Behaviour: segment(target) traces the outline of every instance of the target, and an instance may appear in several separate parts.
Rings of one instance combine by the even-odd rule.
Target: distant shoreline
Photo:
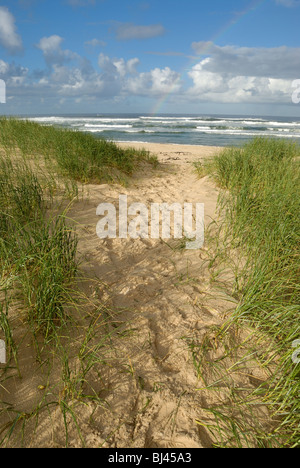
[[[214,156],[225,148],[223,147],[200,145],[193,145],[162,143],[151,143],[129,142],[121,142],[115,141],[114,143],[123,148],[128,148],[132,147],[137,150],[144,149],[157,156],[160,162],[165,162],[176,161],[177,164],[184,164],[190,161],[190,163]]]
[[[173,143],[158,143],[146,141],[142,141],[118,140],[112,140],[115,144],[120,145],[129,146],[138,146],[138,147],[147,145],[153,145],[164,147],[173,147],[173,146],[177,147],[192,148],[196,147],[201,148],[225,148],[224,146],[210,145],[189,144]]]
[[[154,116],[134,114],[103,114],[75,115],[37,116],[26,117],[22,119],[32,120],[43,125],[65,128],[92,134],[97,138],[115,142],[147,143],[194,146],[240,147],[255,137],[262,137],[284,139],[300,142],[300,118],[264,117],[208,115],[158,115]]]

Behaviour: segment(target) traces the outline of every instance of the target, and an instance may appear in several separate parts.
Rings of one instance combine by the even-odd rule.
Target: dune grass
[[[69,200],[77,196],[77,183],[97,183],[103,181],[119,181],[131,174],[141,162],[157,163],[147,152],[121,149],[112,143],[94,139],[91,135],[41,126],[32,122],[14,119],[0,119],[0,331],[7,344],[8,364],[0,373],[0,391],[17,378],[22,382],[23,366],[19,363],[27,343],[35,346],[32,352],[36,373],[41,372],[40,396],[30,411],[15,407],[0,397],[0,446],[21,445],[24,438],[28,444],[28,434],[38,432],[38,423],[44,413],[52,417],[52,411],[59,409],[63,418],[65,430],[65,447],[69,444],[70,426],[75,426],[80,440],[84,443],[77,414],[87,401],[95,401],[99,405],[106,404],[101,397],[103,368],[112,362],[109,343],[114,332],[122,337],[122,324],[110,323],[114,314],[96,299],[92,299],[79,290],[77,283],[79,268],[76,231],[68,219],[65,207]],[[198,174],[209,173],[222,189],[218,206],[223,217],[217,254],[211,261],[211,269],[221,259],[226,262],[234,249],[244,261],[235,265],[234,275],[236,279],[234,295],[238,304],[228,322],[219,330],[213,330],[203,344],[190,343],[197,372],[203,377],[207,371],[206,354],[217,340],[226,344],[226,356],[231,358],[230,364],[224,359],[210,365],[216,379],[230,382],[230,372],[241,371],[244,358],[239,355],[232,328],[245,326],[257,332],[258,339],[249,352],[251,359],[261,343],[260,357],[261,367],[276,366],[269,380],[247,396],[233,388],[230,394],[231,407],[226,409],[220,407],[207,409],[216,422],[209,428],[217,446],[300,447],[299,396],[300,365],[293,361],[295,339],[300,339],[299,320],[299,217],[300,211],[299,188],[299,147],[280,140],[256,139],[241,149],[230,147],[204,165],[197,165]],[[259,400],[268,406],[277,424],[267,433],[263,427],[256,428],[254,414],[250,427],[246,418],[237,420],[232,413],[232,404],[243,418],[246,408],[251,412]],[[40,167],[41,161],[50,169],[41,174]],[[22,441],[15,442],[16,432]]]
[[[125,175],[131,175],[141,162],[149,162],[155,165],[158,161],[145,150],[136,150],[132,148],[122,149],[112,142],[94,138],[91,134],[47,126],[43,126],[35,122],[10,118],[1,118],[0,123],[0,144],[5,150],[10,152],[17,147],[24,156],[37,156],[56,163],[61,173],[72,179],[84,183],[97,183],[105,180],[110,181],[116,180]]]
[[[58,316],[62,308],[65,285],[76,276],[76,240],[75,235],[67,225],[63,213],[49,217],[46,208],[47,193],[35,174],[25,161],[14,161],[3,155],[0,159],[0,262],[2,269],[2,286],[4,291],[15,288],[19,290],[26,308],[28,320],[46,329],[48,334],[49,327]]]
[[[98,395],[103,385],[101,377],[106,360],[105,354],[110,352],[111,346],[105,346],[114,332],[122,335],[118,325],[110,326],[114,312],[109,313],[97,298],[93,299],[78,286],[86,283],[96,291],[97,285],[95,279],[82,277],[77,249],[78,237],[74,223],[68,217],[68,207],[73,199],[78,198],[78,183],[96,183],[123,180],[134,172],[141,163],[146,162],[155,165],[157,160],[144,151],[122,150],[112,143],[96,139],[89,135],[50,127],[44,127],[29,121],[2,118],[0,122],[0,337],[5,340],[7,351],[7,364],[0,369],[0,447],[28,444],[28,435],[36,432],[41,414],[52,416],[53,411],[60,410],[64,422],[66,446],[68,446],[68,433],[73,423],[82,439],[76,413],[89,401],[97,401],[98,405],[105,404]],[[12,404],[7,401],[32,375],[40,377],[42,384],[36,388],[28,387],[33,393],[33,408],[25,411],[16,403]],[[29,376],[25,368],[31,366]]]
[[[77,274],[77,241],[75,231],[67,221],[67,212],[62,210],[54,196],[59,184],[65,198],[77,195],[75,184],[70,186],[70,181],[94,183],[114,179],[117,170],[117,179],[122,175],[130,175],[143,160],[155,164],[156,160],[145,151],[125,150],[119,148],[114,143],[96,139],[89,135],[82,133],[42,126],[30,121],[2,118],[0,122],[0,184],[0,261],[2,269],[2,281],[10,287],[16,286],[21,292],[23,301],[26,305],[28,318],[33,326],[39,330],[43,328],[47,336],[54,323],[63,320],[63,304],[68,301],[69,288]],[[46,161],[50,162],[53,174],[49,175],[46,169],[41,177],[40,166]],[[57,164],[58,176],[68,177],[58,181],[53,180],[54,168]]]
[[[265,365],[276,362],[276,369],[268,383],[270,389],[264,397],[264,401],[279,422],[275,431],[271,434],[264,434],[266,440],[271,444],[289,447],[300,447],[300,364],[293,357],[295,343],[300,337],[299,315],[300,311],[300,289],[299,285],[300,269],[299,255],[300,225],[300,148],[295,144],[280,140],[258,138],[253,140],[242,148],[228,148],[204,165],[195,165],[201,177],[205,172],[210,174],[222,189],[219,199],[220,214],[223,218],[222,229],[223,253],[224,258],[234,249],[244,261],[242,266],[234,273],[237,279],[235,292],[238,299],[238,305],[226,326],[230,328],[234,324],[250,326],[259,333],[268,338],[269,347],[266,353]],[[233,419],[226,419],[227,428],[231,435],[226,440],[232,440]],[[265,395],[265,386],[260,392]]]

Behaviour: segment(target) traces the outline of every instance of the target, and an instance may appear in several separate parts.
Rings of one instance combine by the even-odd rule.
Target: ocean
[[[288,139],[300,143],[300,118],[274,117],[257,117],[208,115],[184,115],[172,114],[168,115],[126,114],[87,114],[83,115],[60,115],[23,117],[40,123],[44,125],[52,125],[90,133],[99,138],[115,141],[180,144],[214,146],[240,146],[254,137],[260,136],[265,137],[271,137]]]

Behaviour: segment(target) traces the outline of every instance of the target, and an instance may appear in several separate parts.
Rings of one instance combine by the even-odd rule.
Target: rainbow
[[[204,55],[209,49],[211,43],[215,43],[219,39],[229,30],[242,20],[245,16],[253,12],[258,10],[262,5],[269,0],[252,0],[248,6],[242,11],[238,13],[228,22],[219,29],[207,42],[207,47],[203,49],[202,55]],[[188,67],[185,66],[181,71],[180,75],[171,87],[169,91],[160,98],[155,104],[150,114],[154,116],[157,114],[159,114],[161,109],[175,89],[177,85],[181,80],[185,71],[190,68],[194,65],[199,62],[201,55],[195,59],[190,62]]]

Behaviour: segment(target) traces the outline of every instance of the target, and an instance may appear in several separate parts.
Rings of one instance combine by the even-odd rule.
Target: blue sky
[[[147,113],[175,113],[269,115],[300,116],[300,105],[292,104],[293,81],[300,78],[300,0],[132,0],[0,0],[0,79],[6,83],[6,103],[0,103],[0,114],[43,114],[128,112]]]

